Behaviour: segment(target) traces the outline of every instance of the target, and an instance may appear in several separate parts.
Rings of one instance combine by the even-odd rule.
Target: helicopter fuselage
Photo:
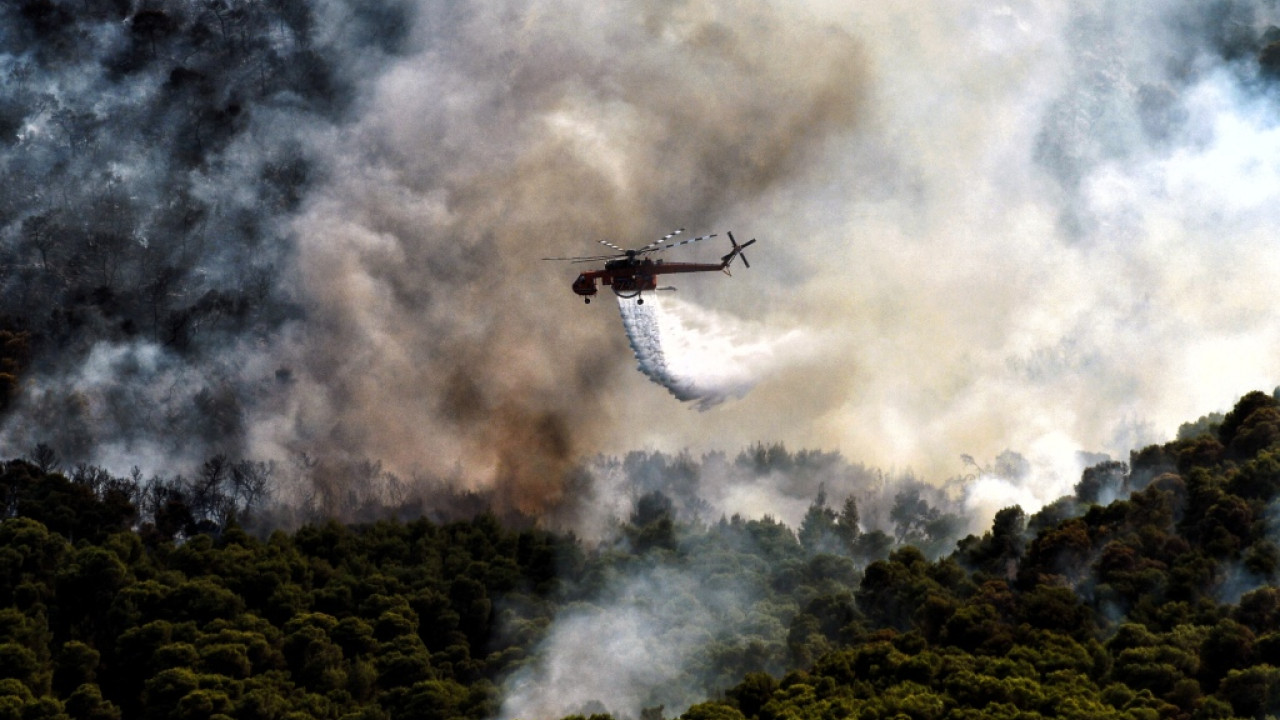
[[[718,271],[727,272],[734,259],[741,256],[745,266],[750,267],[742,250],[757,241],[753,239],[739,246],[731,231],[728,235],[732,249],[716,263],[667,262],[653,259],[647,254],[713,237],[713,234],[662,246],[660,242],[668,240],[684,230],[680,229],[669,234],[660,241],[638,249],[625,250],[607,241],[600,242],[622,254],[605,256],[543,258],[547,260],[564,260],[579,262],[605,261],[603,269],[583,272],[572,283],[572,290],[588,303],[598,292],[598,284],[608,285],[619,298],[636,298],[636,304],[644,303],[641,292],[658,290],[657,279],[658,275]]]
[[[579,295],[589,298],[598,294],[597,281],[611,288],[616,295],[625,298],[631,298],[645,291],[653,291],[657,289],[657,276],[665,274],[688,273],[724,270],[727,263],[667,263],[662,260],[623,258],[606,262],[604,269],[581,273],[572,285],[573,291]]]

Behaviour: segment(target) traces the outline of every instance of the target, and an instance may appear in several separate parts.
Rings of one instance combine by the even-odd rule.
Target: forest
[[[563,717],[584,720],[883,718],[1260,718],[1280,713],[1280,403],[1276,393],[1250,392],[1228,412],[1186,423],[1175,440],[1135,450],[1125,462],[1096,457],[1068,495],[1032,512],[1006,506],[987,528],[969,528],[943,488],[847,462],[837,454],[759,444],[732,456],[638,452],[574,467],[562,499],[535,516],[502,505],[497,492],[398,476],[371,459],[300,454],[281,462],[250,460],[248,420],[257,409],[291,402],[298,375],[286,362],[244,370],[251,350],[289,335],[308,311],[295,287],[281,281],[298,249],[288,223],[326,173],[321,136],[338,135],[362,99],[361,72],[410,50],[407,2],[16,0],[0,10],[0,404],[0,719],[474,720]],[[1280,78],[1280,30],[1254,37],[1235,3],[1220,3],[1204,50],[1247,67],[1261,86]],[[777,508],[719,516],[700,493],[747,486]],[[126,451],[173,461],[173,466],[118,475],[95,459]],[[433,277],[475,278],[480,261],[451,259]],[[1022,473],[1013,453],[975,474]],[[475,386],[459,381],[456,406],[482,396]],[[1134,95],[1158,106],[1167,89],[1140,88]],[[453,3],[428,20],[449,27]]]
[[[567,619],[602,617],[619,601],[652,611],[650,618],[684,615],[689,624],[646,624],[643,643],[659,677],[698,679],[681,695],[656,682],[634,697],[638,707],[609,708],[613,695],[583,700],[579,717],[783,718],[894,717],[1260,718],[1280,710],[1280,552],[1274,537],[1280,478],[1280,399],[1254,391],[1227,413],[1185,425],[1178,440],[1133,452],[1128,462],[1103,462],[1083,472],[1075,491],[1029,516],[1016,506],[1000,510],[989,530],[962,539],[934,557],[881,531],[864,531],[855,499],[833,506],[820,494],[795,530],[769,517],[687,521],[662,491],[641,494],[607,540],[589,543],[569,534],[509,525],[484,511],[466,520],[392,519],[356,524],[317,521],[292,531],[246,533],[234,512],[194,515],[191,494],[143,502],[134,481],[84,467],[64,473],[47,451],[4,462],[0,482],[6,512],[0,530],[0,714],[9,718],[451,718],[536,717],[538,702],[525,684],[555,680],[545,664]],[[745,450],[735,461],[746,465],[762,458]],[[610,596],[626,577],[631,596]],[[628,677],[609,678],[626,698]],[[794,461],[794,455],[776,448],[775,462]]]

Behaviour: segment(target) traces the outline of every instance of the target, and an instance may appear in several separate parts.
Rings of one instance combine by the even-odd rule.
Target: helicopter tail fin
[[[743,264],[750,269],[750,265],[744,253],[745,248],[756,242],[754,238],[740,245],[736,242],[731,231],[727,233],[732,245],[732,251],[721,258],[722,264],[722,268],[727,270],[729,266],[735,257],[741,257]]]

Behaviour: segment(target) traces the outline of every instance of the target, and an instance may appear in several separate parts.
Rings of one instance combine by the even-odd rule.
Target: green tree
[[[1200,679],[1203,686],[1211,692],[1216,689],[1219,681],[1232,669],[1243,669],[1253,664],[1255,636],[1248,628],[1231,619],[1222,619],[1214,626],[1199,648],[1200,666]]]
[[[341,647],[332,641],[328,633],[337,627],[337,620],[330,616],[318,613],[311,613],[291,619],[284,628],[283,654],[286,659],[293,678],[298,682],[315,692],[325,692],[342,688],[347,682]]]
[[[199,688],[199,678],[192,670],[185,668],[171,668],[158,673],[146,682],[143,698],[143,705],[146,709],[146,717],[159,720],[175,717],[180,703],[186,696]]]
[[[778,685],[777,681],[770,675],[766,673],[755,672],[746,674],[740,683],[725,693],[726,697],[733,702],[742,714],[748,718],[757,718],[765,704],[770,700]]]
[[[692,706],[680,716],[680,720],[746,720],[744,714],[733,706],[716,702],[705,702]]]
[[[36,696],[46,695],[49,691],[50,678],[51,674],[40,661],[36,653],[27,647],[10,642],[0,644],[0,677],[16,679],[26,686],[31,693]]]
[[[100,688],[96,684],[87,683],[79,686],[71,692],[65,703],[66,713],[75,720],[120,720],[121,716],[120,709],[113,703],[103,698]]]
[[[797,533],[797,537],[803,547],[811,553],[835,553],[841,551],[839,523],[839,514],[833,509],[827,506],[825,486],[820,488],[814,502],[810,505]]]
[[[1217,695],[1230,704],[1235,714],[1242,717],[1253,717],[1260,718],[1280,712],[1280,669],[1269,665],[1257,665],[1241,669],[1233,669],[1227,672],[1220,683]]]
[[[94,648],[82,642],[73,640],[65,643],[57,653],[53,676],[53,690],[61,696],[67,696],[83,685],[91,685],[96,678],[96,671],[100,661],[100,653]]]

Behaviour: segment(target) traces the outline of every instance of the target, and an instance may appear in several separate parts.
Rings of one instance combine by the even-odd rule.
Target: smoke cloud
[[[214,64],[206,48],[169,48],[182,31],[222,32],[226,17],[166,8],[120,28],[99,17],[103,47],[72,67],[28,62],[30,86],[56,88],[91,140],[89,155],[54,131],[59,116],[23,107],[6,161],[53,169],[60,156],[115,171],[137,209],[164,205],[163,188],[177,185],[193,197],[199,233],[119,214],[124,250],[164,246],[163,266],[181,269],[176,287],[152,287],[168,315],[145,326],[74,333],[59,362],[34,363],[26,371],[25,404],[8,416],[3,444],[15,454],[47,439],[70,461],[133,461],[148,470],[194,462],[210,451],[269,458],[305,455],[379,459],[402,474],[448,475],[461,466],[466,483],[500,488],[511,509],[535,514],[558,501],[560,478],[576,458],[607,444],[631,417],[614,400],[636,390],[616,385],[627,356],[615,323],[572,305],[565,278],[535,258],[604,235],[617,237],[690,217],[716,219],[729,201],[754,196],[801,171],[829,138],[857,125],[864,69],[857,42],[847,33],[812,19],[796,23],[778,10],[727,3],[696,6],[638,4],[609,12],[556,2],[445,10],[428,4],[391,6],[381,18],[339,2],[317,4],[309,18],[253,25],[253,13],[241,33],[263,32],[263,60],[249,64],[245,87],[203,87]],[[240,113],[218,143],[195,144],[195,168],[173,163],[148,138],[172,139],[169,124],[131,132],[128,106],[166,103],[175,83],[188,80],[222,113]],[[30,297],[44,272],[38,208],[20,208],[17,188],[6,219],[11,262],[35,280],[5,287],[10,296]],[[241,307],[269,315],[249,334],[240,323],[219,334],[203,316],[171,333],[166,318],[201,306],[201,292],[240,298],[239,285],[260,278],[270,283]],[[290,50],[337,58],[325,77],[331,106],[297,93],[270,58]],[[278,207],[262,202],[260,178],[282,177],[290,194]],[[130,51],[114,76],[96,64],[123,45]],[[158,412],[166,421],[128,432],[129,418]],[[104,140],[121,132],[140,152],[122,153]],[[203,396],[220,396],[223,422],[212,422]],[[57,415],[63,406],[78,408],[75,432]],[[149,363],[102,363],[102,357],[150,357]],[[57,171],[51,181],[68,184],[78,172]],[[75,198],[56,203],[59,214],[75,212]],[[264,161],[283,155],[295,162],[279,168]],[[193,443],[181,431],[210,427]],[[172,375],[169,394],[153,389]],[[53,244],[68,244],[60,225]],[[139,260],[137,284],[149,277]]]
[[[1244,152],[1276,142],[1273,89],[1255,61],[1263,33],[1273,19],[1266,11],[1235,2],[1222,21],[1186,8],[1138,13],[1108,2],[1063,11],[1044,6],[1015,10],[941,5],[897,11],[879,5],[818,9],[859,37],[872,68],[863,123],[839,139],[803,174],[750,203],[754,233],[773,240],[754,257],[752,284],[716,288],[718,302],[751,310],[774,331],[799,327],[834,341],[830,355],[772,375],[740,402],[718,408],[713,419],[671,417],[659,439],[714,433],[746,442],[754,436],[831,447],[880,466],[910,466],[935,479],[957,472],[959,452],[991,457],[1008,447],[1039,458],[1022,491],[1005,493],[1034,505],[1052,498],[1079,475],[1081,449],[1123,456],[1133,447],[1169,437],[1179,421],[1228,405],[1245,390],[1276,384],[1275,308],[1268,295],[1277,266],[1267,240],[1277,188],[1268,153]]]
[[[417,26],[421,50],[387,67],[370,87],[361,118],[346,129],[307,137],[332,166],[331,182],[314,194],[292,226],[298,241],[297,276],[308,318],[283,354],[297,385],[282,433],[274,411],[249,428],[257,451],[268,455],[318,440],[426,473],[440,472],[460,462],[474,482],[498,484],[518,511],[536,514],[558,500],[559,479],[578,457],[606,442],[616,423],[632,421],[615,398],[635,392],[615,384],[625,356],[620,332],[605,317],[583,313],[557,269],[534,260],[551,249],[691,215],[712,215],[730,198],[752,196],[799,171],[825,139],[852,126],[858,115],[861,67],[855,40],[814,22],[783,34],[788,60],[755,57],[754,48],[785,27],[785,18],[763,7],[737,15],[737,6],[635,8],[616,14],[550,2],[528,7],[476,8],[457,18],[423,10]]]
[[[621,717],[635,717],[645,707],[687,708],[706,694],[705,680],[686,671],[696,657],[717,640],[751,630],[745,621],[750,595],[746,588],[720,586],[711,591],[691,570],[664,566],[645,569],[620,581],[589,606],[577,608],[558,619],[541,649],[539,662],[519,672],[509,680],[500,718],[562,717],[571,713],[589,714],[600,705]]]
[[[16,92],[2,107],[4,313],[36,322],[33,354],[0,432],[0,444],[11,456],[47,440],[68,460],[140,464],[148,472],[217,452],[267,459],[302,455],[381,460],[389,470],[495,489],[512,510],[536,514],[565,500],[564,475],[579,457],[644,448],[701,452],[764,440],[836,450],[873,466],[908,468],[935,480],[961,472],[960,453],[992,458],[1010,447],[1034,459],[1032,472],[1000,492],[1031,504],[1051,499],[1077,474],[1081,449],[1121,455],[1252,389],[1274,386],[1280,361],[1280,312],[1271,297],[1280,269],[1272,244],[1280,190],[1274,80],[1260,60],[1276,11],[1265,3],[1175,4],[1149,8],[1109,2],[993,7],[982,3],[773,5],[726,0],[593,6],[570,0],[511,1],[466,7],[394,2],[377,12],[331,0],[268,18],[261,9],[226,19],[184,5],[144,18],[124,6],[34,20],[6,10],[4,68]],[[664,337],[665,364],[713,388],[705,398],[742,397],[693,414],[637,374],[616,320],[570,293],[571,272],[535,258],[578,253],[601,237],[638,245],[666,227],[696,225],[759,236],[752,269],[729,282],[688,282],[654,317],[682,325],[684,338],[786,352],[782,361],[710,371]]]

